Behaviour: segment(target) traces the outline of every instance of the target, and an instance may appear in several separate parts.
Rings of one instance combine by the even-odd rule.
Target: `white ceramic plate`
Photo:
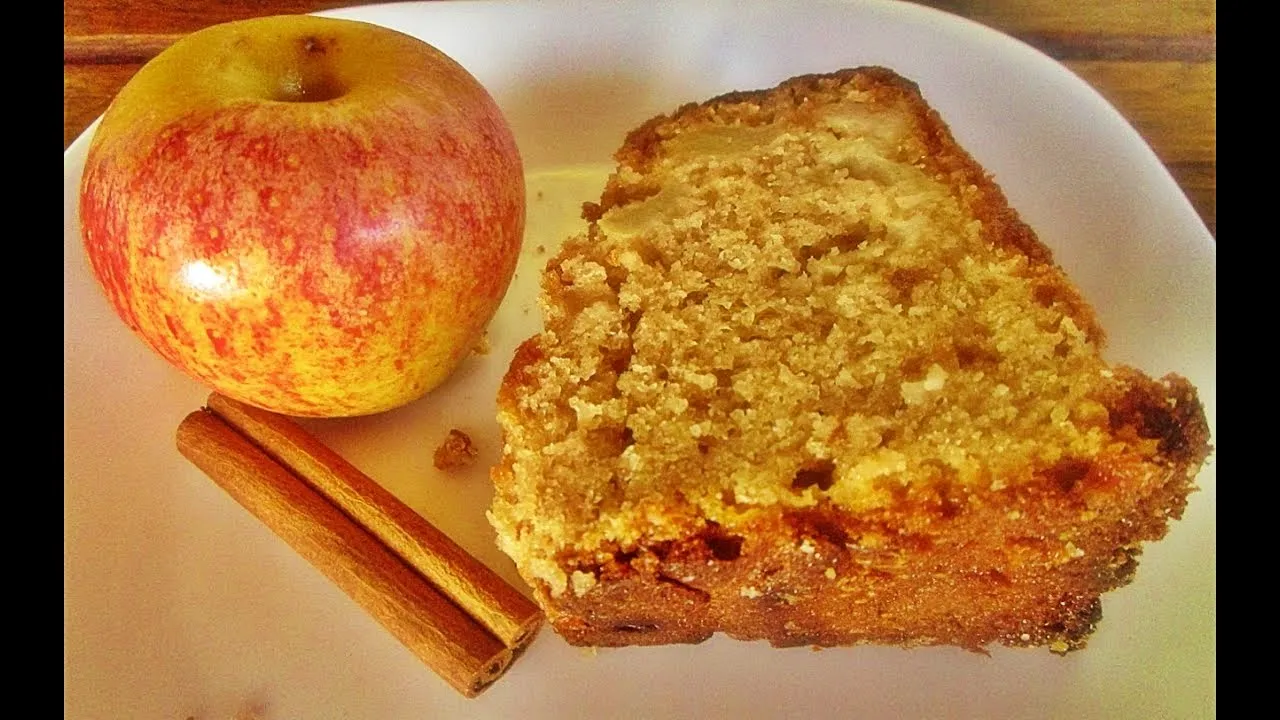
[[[476,700],[465,700],[176,452],[173,432],[184,415],[202,404],[206,390],[160,361],[113,316],[90,276],[78,238],[76,193],[89,133],[65,152],[64,709],[68,718],[226,719],[249,711],[261,718],[642,718],[695,717],[1023,718],[1212,717],[1215,712],[1215,472],[1209,464],[1184,516],[1163,542],[1149,546],[1133,584],[1104,598],[1104,618],[1088,649],[1063,658],[1041,650],[994,649],[989,657],[946,648],[911,650],[874,647],[781,651],[719,637],[701,645],[584,652],[546,631],[501,681]],[[904,2],[764,5],[740,2],[678,4],[432,3],[365,7],[329,13],[390,26],[430,41],[468,67],[494,94],[516,130],[530,176],[530,216],[525,261],[491,333],[493,352],[464,366],[441,391],[399,410],[366,419],[308,422],[321,437],[508,578],[517,578],[482,517],[491,494],[484,467],[498,456],[493,391],[516,343],[537,329],[534,276],[547,250],[576,227],[578,203],[597,196],[612,152],[630,126],[681,103],[736,89],[766,87],[795,74],[882,63],[913,79],[1094,302],[1111,338],[1110,357],[1158,374],[1177,370],[1197,384],[1215,425],[1215,243],[1154,154],[1114,109],[1072,73],[1027,46],[972,23]],[[449,426],[469,430],[482,450],[479,465],[462,476],[443,477],[432,468],[431,453]]]

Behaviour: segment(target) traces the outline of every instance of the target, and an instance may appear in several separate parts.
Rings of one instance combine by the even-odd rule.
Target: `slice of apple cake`
[[[982,168],[957,142],[914,84],[881,67],[794,78],[771,90],[734,93],[655,118],[628,134],[601,199],[584,207],[588,228],[548,263],[543,280],[544,331],[521,346],[500,389],[499,408],[505,443],[490,520],[557,631],[572,643],[601,646],[701,641],[716,632],[780,645],[861,643],[1048,646],[1060,652],[1082,645],[1100,615],[1099,596],[1131,579],[1142,542],[1158,539],[1181,513],[1209,447],[1205,417],[1193,386],[1173,374],[1158,380],[1101,359],[1103,335],[1092,310]]]

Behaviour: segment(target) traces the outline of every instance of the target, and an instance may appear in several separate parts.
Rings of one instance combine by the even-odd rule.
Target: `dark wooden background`
[[[926,0],[922,3],[964,16],[1024,40],[1057,59],[1093,85],[1121,111],[1152,146],[1189,197],[1209,229],[1216,237],[1216,3],[1212,0]],[[215,23],[269,14],[310,12],[362,3],[304,0],[64,0],[64,147],[70,144],[106,107],[114,95],[142,64],[182,35]]]

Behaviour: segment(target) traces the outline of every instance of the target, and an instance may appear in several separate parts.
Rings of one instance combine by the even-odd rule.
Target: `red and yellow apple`
[[[348,20],[292,15],[227,23],[190,34],[146,64],[112,101],[92,139],[80,188],[80,221],[86,254],[106,296],[123,321],[172,364],[227,396],[270,410],[298,416],[332,417],[371,414],[407,404],[441,383],[477,343],[511,282],[521,244],[525,209],[523,167],[511,130],[490,94],[460,65],[425,42],[387,28]]]

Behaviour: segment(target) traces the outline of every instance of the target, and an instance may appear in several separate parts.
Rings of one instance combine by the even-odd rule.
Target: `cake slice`
[[[570,239],[546,267],[541,300],[546,330],[519,347],[497,398],[505,443],[489,520],[557,632],[573,644],[608,646],[702,641],[717,632],[781,646],[854,644],[1043,645],[1060,652],[1082,646],[1100,617],[1100,595],[1131,580],[1142,542],[1159,539],[1181,514],[1209,448],[1206,421],[1194,387],[1174,374],[1158,380],[1102,360],[1103,333],[1089,305],[912,83],[881,67],[794,78],[771,90],[734,93],[655,118],[628,134],[599,203],[585,204],[586,234]]]

